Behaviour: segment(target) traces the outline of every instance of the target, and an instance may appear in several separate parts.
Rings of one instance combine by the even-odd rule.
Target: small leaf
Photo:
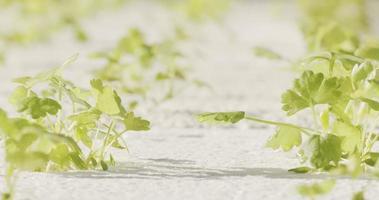
[[[290,169],[288,171],[301,174],[304,174],[312,171],[312,169],[308,167],[300,167],[296,168]]]
[[[267,142],[266,146],[271,148],[274,149],[282,148],[284,151],[288,151],[292,149],[292,148],[296,146],[300,146],[302,141],[301,132],[301,130],[297,128],[286,126],[279,126],[275,135]]]
[[[100,110],[102,112],[110,115],[114,115],[119,114],[121,110],[120,109],[118,102],[116,100],[114,91],[110,88],[107,87],[103,89],[103,90],[97,97],[96,108]]]
[[[130,113],[127,113],[123,121],[125,126],[126,130],[137,131],[143,131],[150,130],[150,122],[141,118],[142,117],[135,117],[133,112],[128,112]]]
[[[100,164],[103,170],[106,171],[109,169],[108,165],[105,161],[101,160]]]
[[[271,50],[264,47],[255,47],[253,50],[255,55],[259,57],[261,57],[269,59],[278,60],[283,58],[277,53]]]
[[[201,114],[197,116],[197,120],[202,123],[207,122],[214,122],[231,123],[233,124],[238,122],[244,119],[245,117],[245,112],[244,112],[238,111],[240,112],[225,112],[207,113]]]
[[[336,121],[333,126],[333,128],[332,133],[342,138],[342,140],[341,147],[343,151],[350,154],[357,150],[361,153],[362,147],[362,132],[360,128],[355,126],[338,121]]]

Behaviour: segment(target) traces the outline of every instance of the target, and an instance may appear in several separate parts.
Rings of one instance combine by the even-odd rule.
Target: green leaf
[[[61,108],[61,105],[56,101],[52,99],[48,98],[41,98],[34,96],[33,97],[29,97],[23,100],[22,106],[19,110],[19,112],[26,112],[31,115],[33,119],[37,119],[45,117],[48,114],[52,115],[56,115]]]
[[[289,169],[288,171],[296,173],[303,174],[308,173],[312,171],[312,169],[308,167],[296,167],[298,168]]]
[[[358,191],[360,192],[356,192],[353,197],[352,200],[365,200],[364,193],[363,191]]]
[[[51,160],[56,163],[61,167],[67,167],[70,165],[70,161],[71,159],[69,154],[70,152],[68,147],[64,144],[60,144],[53,148],[49,154]]]
[[[28,93],[28,89],[23,86],[18,86],[11,95],[9,99],[9,102],[17,107],[21,107],[20,106],[23,102],[26,97],[27,99]]]
[[[84,170],[88,168],[86,164],[82,159],[78,153],[73,152],[72,151],[69,155],[71,159],[75,166],[79,169]]]
[[[332,132],[334,135],[338,136],[343,139],[342,140],[341,147],[343,151],[350,154],[357,150],[361,153],[362,147],[362,130],[358,127],[353,126],[339,121],[336,121],[333,126],[333,130]]]
[[[324,78],[324,75],[321,73],[315,74],[311,71],[305,71],[300,78],[295,80],[294,88],[285,92],[282,96],[282,102],[283,106],[282,109],[287,112],[289,116],[294,114],[306,108],[319,104],[333,104],[340,100],[342,93],[340,90],[342,80],[335,78]]]
[[[20,83],[21,84],[27,88],[30,88],[36,85],[37,84],[45,82],[57,76],[59,77],[62,72],[62,70],[72,63],[77,59],[78,55],[79,54],[74,54],[74,55],[67,59],[62,65],[58,67],[54,67],[54,68],[45,72],[40,73],[33,77],[21,77],[14,80],[14,82]]]
[[[309,185],[301,185],[297,188],[300,195],[307,197],[313,198],[313,197],[321,195],[324,195],[332,191],[332,190],[335,186],[336,183],[335,180],[327,180]]]
[[[101,160],[100,163],[101,166],[104,171],[107,171],[109,169],[108,165],[105,161]]]
[[[379,102],[366,98],[360,98],[360,100],[368,104],[370,108],[376,111],[379,111]]]
[[[92,144],[93,144],[91,137],[87,134],[89,134],[89,131],[84,127],[78,127],[75,132],[76,139],[80,141],[89,148],[92,148]]]
[[[90,83],[93,89],[97,90],[98,94],[99,93],[103,92],[104,87],[103,82],[99,79],[94,79],[90,81]]]
[[[294,147],[296,146],[300,146],[302,141],[301,132],[301,130],[297,128],[286,126],[278,126],[276,134],[267,142],[266,146],[275,149],[281,148],[285,151],[289,151],[290,150]]]
[[[73,115],[67,117],[67,119],[75,122],[78,127],[90,128],[94,128],[96,127],[96,123],[99,119],[101,114],[102,113],[95,109],[86,111]]]
[[[377,162],[379,159],[379,153],[377,152],[368,152],[366,155],[366,157],[364,161],[367,165],[371,166],[375,166]]]
[[[369,75],[374,69],[374,68],[372,64],[368,62],[365,62],[359,65],[355,65],[353,68],[352,73],[352,78],[354,83],[356,83],[362,80],[366,80]]]
[[[150,130],[150,122],[141,118],[142,117],[135,117],[133,112],[128,112],[130,113],[127,113],[123,120],[126,130],[137,131],[143,131]]]
[[[320,136],[316,135],[310,139],[309,144],[312,149],[312,153],[311,160],[310,160],[313,166],[318,169],[327,169],[332,166],[337,166],[339,162],[341,159],[342,152],[341,145],[341,140],[338,136],[332,135],[327,135],[325,139]]]
[[[368,59],[377,60],[379,60],[379,45],[377,44],[375,45],[366,45],[359,48],[355,51],[355,55]]]
[[[97,97],[96,108],[102,112],[111,115],[115,115],[119,114],[121,110],[120,109],[118,102],[116,100],[115,93],[113,89],[107,87],[103,89],[103,90]]]
[[[262,47],[255,47],[253,50],[255,55],[259,57],[261,57],[269,59],[278,60],[283,58],[277,53],[269,49]]]
[[[207,113],[201,114],[197,116],[197,120],[202,123],[208,122],[212,123],[213,122],[232,123],[233,124],[238,122],[244,119],[245,117],[245,112],[237,111],[239,112],[223,112]]]

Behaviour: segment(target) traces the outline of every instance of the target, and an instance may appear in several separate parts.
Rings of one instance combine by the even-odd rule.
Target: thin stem
[[[305,134],[310,135],[314,135],[314,133],[322,134],[319,131],[309,128],[296,125],[282,122],[273,121],[260,119],[255,117],[249,116],[245,116],[245,119],[248,120],[254,121],[260,123],[268,124],[278,126],[286,126],[294,128],[301,129]]]
[[[318,128],[318,126],[317,113],[314,106],[313,104],[311,107],[312,115],[314,123],[315,128]]]
[[[106,133],[106,138],[104,139],[100,153],[100,157],[102,161],[104,157],[104,154],[108,140],[111,132],[114,126],[114,121],[112,121],[108,128],[107,135]]]

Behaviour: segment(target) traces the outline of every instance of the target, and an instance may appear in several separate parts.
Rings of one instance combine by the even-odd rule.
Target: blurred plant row
[[[100,68],[93,72],[93,78],[85,89],[62,77],[63,71],[76,59],[76,55],[66,61],[63,65],[33,76],[19,77],[13,81],[18,85],[8,100],[17,112],[17,116],[9,116],[5,111],[0,109],[0,137],[5,151],[6,171],[5,181],[8,191],[3,193],[2,199],[13,199],[17,174],[21,171],[38,171],[42,172],[76,170],[106,170],[116,165],[117,159],[113,155],[114,150],[129,151],[124,136],[127,132],[146,131],[150,130],[150,121],[137,116],[133,110],[141,103],[151,102],[155,104],[171,99],[189,85],[204,86],[203,82],[190,76],[190,67],[186,63],[186,57],[177,46],[188,38],[184,30],[176,29],[173,37],[154,43],[148,42],[143,32],[136,28],[132,28],[109,49],[94,52],[90,58],[102,60],[103,65],[94,67]],[[0,28],[0,49],[5,60],[7,48],[19,45],[31,44],[53,38],[54,33],[67,28],[72,30],[78,42],[84,42],[91,39],[81,24],[83,19],[106,9],[115,9],[132,0],[88,0],[80,1],[70,0],[66,1],[54,0],[0,0],[0,11],[10,16],[9,26]],[[218,1],[212,0],[160,1],[157,2],[184,14],[186,20],[197,21],[217,18],[225,12],[229,4],[229,0]]]

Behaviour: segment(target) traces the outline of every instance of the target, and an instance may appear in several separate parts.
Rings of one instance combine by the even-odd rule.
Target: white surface
[[[141,114],[153,122],[152,130],[146,133],[130,134],[126,136],[131,153],[117,152],[117,158],[120,162],[118,167],[108,172],[27,173],[22,173],[17,184],[16,199],[56,199],[63,200],[72,199],[79,200],[94,199],[177,200],[188,199],[193,200],[212,199],[216,200],[285,199],[301,199],[296,192],[296,184],[324,179],[324,175],[299,175],[286,172],[290,168],[298,166],[298,162],[294,154],[273,151],[264,147],[266,139],[274,132],[273,128],[244,122],[233,127],[209,127],[198,124],[193,118],[194,114],[207,111],[245,110],[252,114],[269,119],[284,119],[280,107],[280,94],[291,85],[291,80],[295,75],[286,68],[289,64],[285,62],[273,61],[254,57],[250,49],[255,46],[268,46],[291,59],[301,58],[305,50],[301,34],[298,30],[293,9],[285,6],[280,14],[273,15],[273,8],[262,0],[236,4],[223,23],[204,23],[200,25],[188,25],[192,39],[185,45],[187,55],[197,77],[209,83],[214,90],[190,88],[173,100],[163,103],[149,112],[141,110]],[[117,39],[126,32],[128,27],[138,26],[146,32],[151,40],[158,40],[171,32],[174,26],[174,21],[180,21],[164,8],[139,1],[113,13],[104,13],[86,22],[86,29],[91,31],[91,43],[79,44],[72,41],[69,33],[61,33],[48,43],[11,49],[6,67],[0,69],[0,106],[12,112],[6,98],[13,88],[9,80],[20,75],[33,74],[43,69],[62,63],[64,59],[77,52],[82,55],[75,65],[67,70],[67,77],[81,85],[88,85],[89,73],[97,63],[85,57],[89,52],[112,47]],[[365,186],[367,199],[377,199],[379,182],[360,179],[338,178],[336,189],[324,199],[350,199],[353,193]]]

